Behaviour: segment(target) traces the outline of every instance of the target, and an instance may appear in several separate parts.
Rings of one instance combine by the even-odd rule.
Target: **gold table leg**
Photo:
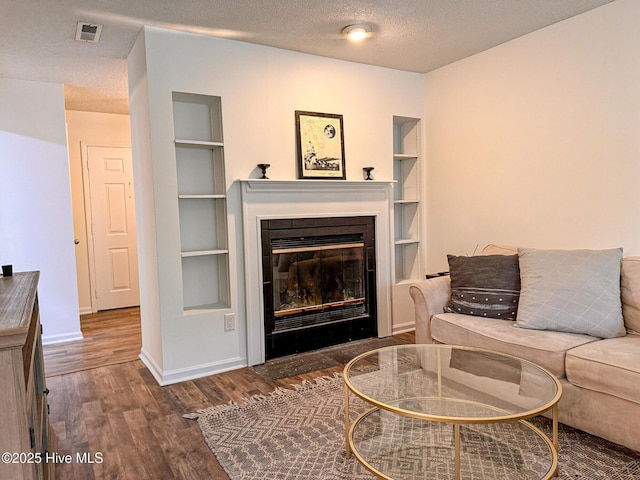
[[[454,424],[454,433],[455,455],[454,461],[455,469],[455,480],[460,480],[461,476],[460,453],[460,424]]]
[[[345,382],[344,390],[345,389],[344,409],[345,423],[345,438],[346,458],[349,459],[351,455],[351,451],[348,437],[349,433],[350,424],[349,415],[349,391],[347,386]]]
[[[557,402],[552,409],[552,421],[553,437],[552,439],[553,445],[556,451],[556,455],[560,456],[559,455],[559,441],[558,420],[558,416],[559,408]],[[556,478],[559,474],[559,465],[558,465],[553,475]]]

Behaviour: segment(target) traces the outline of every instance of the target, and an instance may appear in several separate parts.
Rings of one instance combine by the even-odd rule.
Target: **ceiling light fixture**
[[[342,34],[346,36],[350,40],[355,41],[359,41],[369,36],[371,29],[368,25],[364,24],[353,24],[347,26],[342,29]]]

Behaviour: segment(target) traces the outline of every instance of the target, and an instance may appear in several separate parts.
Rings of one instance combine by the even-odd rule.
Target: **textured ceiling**
[[[607,3],[612,0],[253,0],[3,0],[0,4],[0,77],[60,83],[65,84],[65,100],[67,109],[119,113],[128,113],[126,58],[142,26],[150,25],[239,40],[379,66],[424,73]],[[353,22],[367,22],[373,29],[373,36],[358,44],[346,42],[339,33],[343,27]],[[104,25],[100,42],[96,44],[74,41],[77,21],[83,21]]]

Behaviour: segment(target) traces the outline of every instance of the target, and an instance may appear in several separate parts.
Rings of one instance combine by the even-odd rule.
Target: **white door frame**
[[[91,313],[98,312],[97,303],[96,272],[95,265],[94,242],[93,233],[91,228],[92,224],[91,196],[89,178],[88,153],[89,147],[118,148],[124,148],[131,149],[131,145],[119,145],[91,144],[81,141],[81,157],[83,185],[84,208],[85,220],[85,232],[87,240],[86,248],[88,257],[89,279]]]

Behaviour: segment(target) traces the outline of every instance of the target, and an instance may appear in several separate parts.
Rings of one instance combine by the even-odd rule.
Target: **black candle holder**
[[[272,165],[268,164],[259,164],[256,166],[261,169],[262,175],[260,178],[263,179],[268,179],[268,178],[266,174],[267,169]]]
[[[374,170],[374,167],[363,167],[363,170],[366,174],[365,180],[373,180],[373,178],[371,176],[371,171]]]

